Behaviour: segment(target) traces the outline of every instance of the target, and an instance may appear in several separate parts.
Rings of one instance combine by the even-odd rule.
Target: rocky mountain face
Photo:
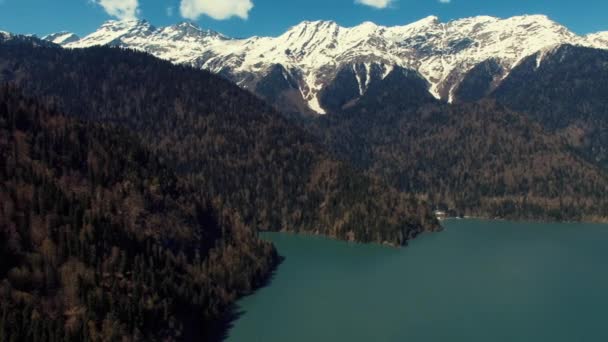
[[[490,72],[477,81],[484,83],[488,91],[495,87],[525,57],[557,45],[567,44],[608,48],[608,32],[579,36],[543,15],[530,15],[502,19],[486,16],[473,17],[442,23],[437,17],[431,16],[405,26],[385,27],[369,22],[350,28],[342,27],[331,21],[302,22],[278,37],[253,37],[245,39],[232,39],[210,30],[204,30],[188,22],[168,27],[156,28],[145,21],[108,21],[95,32],[76,41],[70,39],[58,43],[69,48],[81,48],[99,45],[113,45],[145,51],[173,63],[186,64],[218,73],[265,98],[287,112],[327,113],[342,107],[357,99],[368,90],[371,84],[386,77],[396,66],[417,71],[428,81],[430,93],[438,99],[452,102],[456,92],[465,76],[481,63],[486,63],[473,72]]]

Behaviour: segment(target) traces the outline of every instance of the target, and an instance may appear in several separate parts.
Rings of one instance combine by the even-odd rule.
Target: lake
[[[408,247],[399,249],[370,245],[358,245],[319,237],[274,233],[263,235],[275,244],[286,260],[279,268],[271,284],[239,302],[243,314],[229,333],[228,341],[296,342],[301,341],[443,341],[483,342],[546,341],[608,341],[608,225],[519,223],[470,220],[447,220],[443,232],[425,234],[410,243]]]

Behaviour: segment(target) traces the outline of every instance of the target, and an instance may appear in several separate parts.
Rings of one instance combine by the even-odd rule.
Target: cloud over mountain
[[[93,0],[94,3],[102,7],[108,14],[121,20],[128,20],[135,19],[139,11],[139,5],[138,0]]]
[[[247,19],[250,11],[255,6],[251,0],[223,0],[219,1],[211,0],[182,0],[180,6],[180,12],[183,17],[189,19],[194,20],[198,19],[201,15],[206,15],[217,20],[224,20],[233,17],[238,17],[242,19]]]

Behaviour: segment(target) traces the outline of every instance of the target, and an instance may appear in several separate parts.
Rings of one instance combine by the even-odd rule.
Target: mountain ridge
[[[61,45],[62,44],[66,44],[75,42],[81,39],[80,38],[80,37],[73,33],[66,31],[63,31],[55,33],[42,37],[42,40],[50,41],[50,42]]]
[[[280,64],[289,76],[296,81],[300,99],[312,113],[323,114],[329,112],[320,101],[320,95],[335,78],[342,68],[357,67],[357,79],[367,79],[358,86],[364,93],[371,83],[382,79],[396,66],[413,69],[421,73],[430,84],[429,90],[436,98],[452,102],[453,92],[460,83],[465,73],[492,57],[502,66],[499,78],[504,78],[521,60],[541,50],[555,45],[568,44],[608,49],[608,33],[604,32],[580,36],[544,15],[522,15],[503,19],[489,16],[481,16],[458,19],[443,23],[435,16],[430,16],[406,25],[387,27],[367,21],[352,27],[343,27],[333,21],[304,21],[291,27],[281,35],[273,37],[230,38],[211,30],[204,30],[189,22],[157,28],[145,20],[107,21],[96,31],[79,40],[61,44],[69,48],[83,48],[98,45],[112,45],[144,51],[176,64],[185,64],[208,70],[228,78],[244,88],[259,94],[257,87],[260,81],[271,73],[274,66]],[[372,70],[383,70],[371,78]],[[189,29],[190,35],[184,34]]]

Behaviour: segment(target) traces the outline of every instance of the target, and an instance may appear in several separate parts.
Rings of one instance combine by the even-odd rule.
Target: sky
[[[157,26],[164,26],[187,20],[195,22],[204,28],[212,29],[232,37],[275,36],[304,20],[332,20],[343,26],[354,26],[368,20],[383,26],[404,25],[430,15],[436,15],[444,22],[455,19],[479,15],[506,17],[525,14],[544,14],[579,34],[584,34],[601,31],[608,31],[608,0],[390,0],[0,0],[0,29],[15,33],[44,35],[52,32],[69,31],[83,36],[94,31],[104,22],[110,19],[145,19]]]

